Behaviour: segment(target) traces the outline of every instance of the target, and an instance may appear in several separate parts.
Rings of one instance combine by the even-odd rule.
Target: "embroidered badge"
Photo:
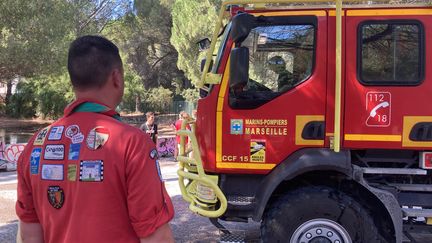
[[[65,131],[65,136],[71,139],[72,139],[72,137],[80,133],[80,129],[78,125],[71,125],[67,127]]]
[[[35,139],[33,145],[43,145],[45,138],[47,135],[49,127],[45,127],[47,128],[42,129],[38,134]]]
[[[155,159],[158,155],[158,153],[156,149],[152,149],[154,150],[151,150],[150,154],[150,158],[153,159]]]
[[[31,153],[30,162],[30,173],[33,174],[38,174],[39,172],[39,165],[42,149],[40,148],[34,148]]]
[[[104,170],[103,161],[101,160],[93,160],[91,161],[81,161],[80,166],[80,181],[91,182],[99,182],[103,181],[104,174]]]
[[[76,181],[76,177],[77,165],[73,164],[69,164],[68,166],[67,177],[69,181]]]
[[[44,164],[42,165],[41,176],[43,180],[46,180],[61,181],[64,179],[63,174],[63,165],[61,164]]]
[[[55,140],[61,140],[63,131],[64,130],[64,126],[54,126],[56,127],[52,127],[50,132],[48,136],[48,140],[52,141]]]
[[[79,144],[83,142],[84,140],[84,136],[80,131],[78,134],[74,135],[71,139],[72,143],[75,144]]]
[[[51,145],[46,145],[44,155],[44,159],[49,160],[62,160],[64,159],[64,155],[65,149],[63,144],[55,144]]]
[[[63,189],[58,186],[49,186],[47,192],[48,200],[51,205],[56,209],[60,209],[63,205],[64,203],[65,197]]]
[[[100,148],[108,141],[109,137],[109,130],[104,127],[96,127],[91,130],[87,136],[86,141],[87,147],[92,150],[96,150]]]
[[[71,160],[77,160],[79,159],[80,151],[81,144],[70,144],[68,159]]]

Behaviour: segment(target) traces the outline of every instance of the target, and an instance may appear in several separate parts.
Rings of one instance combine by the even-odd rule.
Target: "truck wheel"
[[[386,242],[383,237],[379,234],[378,230],[374,223],[373,219],[366,209],[352,198],[346,194],[329,187],[319,186],[312,186],[310,187],[302,188],[292,191],[276,200],[264,213],[261,228],[261,233],[263,242],[317,243],[366,243]]]

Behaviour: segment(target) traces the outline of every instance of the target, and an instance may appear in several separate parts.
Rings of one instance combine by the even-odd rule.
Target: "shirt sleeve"
[[[145,123],[144,123],[140,125],[140,130],[145,131],[146,130],[145,127]]]
[[[40,223],[34,206],[33,200],[33,196],[30,182],[29,163],[30,155],[32,140],[30,140],[23,152],[18,159],[17,164],[17,176],[18,180],[17,193],[17,200],[15,208],[16,209],[16,213],[20,220],[26,223]]]
[[[143,135],[136,135],[129,144],[131,148],[126,151],[127,160],[126,165],[127,200],[131,223],[136,233],[140,238],[144,238],[152,234],[156,229],[170,221],[174,215],[174,209],[170,198],[167,193],[159,173],[159,167],[156,160],[157,156],[154,144],[149,137]],[[141,148],[145,143],[145,149]]]

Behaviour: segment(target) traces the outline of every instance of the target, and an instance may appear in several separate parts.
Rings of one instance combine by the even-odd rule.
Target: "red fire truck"
[[[315,0],[313,5],[285,0],[230,0],[223,2],[211,44],[208,39],[200,42],[201,47],[209,46],[203,69],[200,98],[198,104],[196,121],[184,121],[183,128],[189,123],[193,129],[181,129],[180,168],[178,172],[181,191],[191,210],[212,220],[215,225],[221,228],[220,220],[246,222],[250,219],[261,223],[261,237],[263,242],[345,242],[416,242],[418,233],[431,234],[432,211],[432,106],[427,105],[432,93],[432,48],[427,44],[432,42],[432,8],[423,4],[377,4],[373,5],[345,4],[338,0],[330,6]],[[190,147],[184,143],[189,135]]]

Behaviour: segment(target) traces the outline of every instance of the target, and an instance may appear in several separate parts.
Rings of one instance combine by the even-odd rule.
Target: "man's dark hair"
[[[119,51],[115,44],[103,37],[87,35],[78,38],[71,43],[68,56],[68,69],[71,81],[73,86],[78,89],[82,89],[100,87],[104,85],[111,71],[115,68],[122,68],[122,62],[119,53]]]

